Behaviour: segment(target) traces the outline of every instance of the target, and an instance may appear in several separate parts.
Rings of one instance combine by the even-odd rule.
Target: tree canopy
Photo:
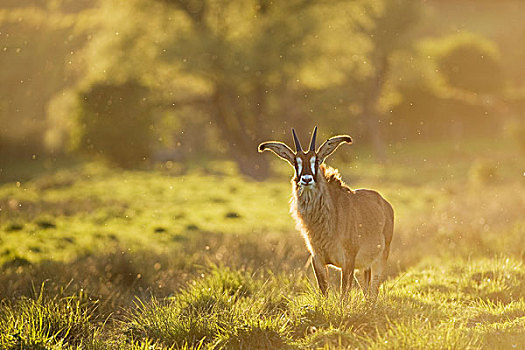
[[[293,125],[303,135],[319,124],[322,137],[332,132],[348,132],[383,156],[392,140],[425,134],[435,137],[459,130],[454,122],[467,123],[477,120],[478,131],[494,128],[496,115],[519,109],[521,95],[507,63],[503,69],[501,49],[493,40],[480,34],[445,32],[441,23],[428,24],[429,10],[435,3],[416,0],[290,1],[277,2],[262,0],[229,1],[217,0],[175,0],[85,1],[56,0],[48,2],[6,2],[0,11],[1,65],[12,69],[3,69],[0,99],[0,141],[2,156],[43,145],[55,153],[68,152],[85,144],[80,138],[96,130],[78,133],[95,107],[81,99],[101,87],[141,86],[148,106],[148,125],[137,122],[137,128],[147,128],[148,158],[157,159],[169,149],[177,160],[201,155],[229,157],[237,162],[242,172],[256,178],[267,177],[267,159],[256,154],[255,147],[260,141],[270,138],[281,139]],[[142,111],[129,104],[123,118],[139,121]]]

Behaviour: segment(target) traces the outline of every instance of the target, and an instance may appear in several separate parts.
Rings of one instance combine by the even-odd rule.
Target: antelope
[[[284,143],[276,141],[262,142],[258,148],[259,153],[269,150],[290,163],[295,168],[295,174],[292,180],[292,197],[290,203],[290,211],[297,224],[297,228],[302,234],[311,257],[312,265],[320,291],[326,297],[328,288],[327,267],[331,266],[341,270],[341,279],[340,288],[342,296],[346,295],[353,282],[355,269],[363,270],[363,282],[361,286],[364,294],[376,300],[379,290],[380,282],[388,257],[393,234],[394,214],[392,206],[376,191],[365,189],[352,190],[342,180],[337,170],[325,165],[324,161],[343,143],[352,144],[351,136],[344,135],[334,136],[323,143],[316,151],[315,147],[317,126],[313,131],[308,151],[303,151],[294,129],[292,130],[296,151],[294,152]]]

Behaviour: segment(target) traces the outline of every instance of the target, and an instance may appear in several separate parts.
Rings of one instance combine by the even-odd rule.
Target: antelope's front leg
[[[355,259],[355,255],[352,255],[346,259],[341,270],[341,295],[342,297],[346,296],[346,295],[351,287],[354,279]]]
[[[327,279],[327,268],[323,261],[314,255],[312,258],[312,264],[318,285],[322,294],[325,296],[327,295],[328,282]]]

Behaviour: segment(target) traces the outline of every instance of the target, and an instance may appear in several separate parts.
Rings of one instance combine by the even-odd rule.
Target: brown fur
[[[329,156],[343,143],[352,144],[352,138],[347,135],[335,136],[327,140],[315,151],[316,126],[312,133],[312,137],[308,151],[303,151],[294,130],[292,129],[296,148],[295,152],[282,142],[274,141],[263,142],[259,146],[259,153],[268,150],[292,164],[296,173],[292,181],[291,213],[304,237],[312,258],[312,263],[319,287],[324,295],[327,291],[327,266],[331,265],[341,269],[341,291],[343,296],[351,286],[354,278],[354,268],[364,269],[364,282],[362,286],[367,295],[369,291],[373,299],[377,296],[380,281],[388,256],[393,233],[394,215],[391,205],[376,192],[363,189],[354,191],[344,184],[337,170],[325,166],[323,162]]]
[[[316,179],[316,185],[310,189],[300,189],[295,177],[292,182],[291,212],[312,256],[314,269],[321,291],[325,294],[327,289],[326,265],[331,265],[342,269],[342,293],[352,285],[354,268],[364,269],[365,273],[372,268],[372,275],[365,284],[371,283],[371,297],[377,297],[379,283],[388,255],[393,233],[393,224],[394,216],[392,206],[376,192],[362,189],[354,191],[344,184],[337,170],[321,164]],[[369,285],[365,285],[364,289],[367,293]]]

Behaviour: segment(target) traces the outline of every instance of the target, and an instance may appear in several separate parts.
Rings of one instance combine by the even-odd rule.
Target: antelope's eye
[[[312,173],[315,174],[316,172],[315,173],[316,158],[314,155],[311,159],[310,157],[310,162]]]

